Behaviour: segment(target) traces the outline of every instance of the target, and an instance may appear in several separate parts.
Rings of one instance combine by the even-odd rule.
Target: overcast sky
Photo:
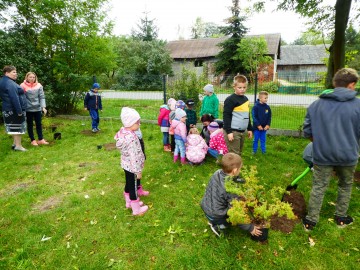
[[[194,23],[197,17],[201,17],[204,22],[212,22],[221,25],[225,25],[224,20],[232,15],[228,8],[232,5],[232,0],[129,0],[110,0],[112,8],[109,15],[115,22],[114,34],[119,35],[127,35],[131,34],[131,29],[136,27],[140,20],[140,18],[144,18],[144,11],[148,12],[148,19],[155,19],[155,23],[159,30],[159,38],[168,41],[177,40],[180,35],[186,39],[191,38],[191,27]],[[249,29],[248,34],[257,34],[280,33],[283,40],[289,43],[293,41],[300,36],[302,32],[306,31],[305,19],[301,19],[300,16],[292,12],[271,12],[275,9],[275,5],[267,4],[267,13],[255,14],[249,17],[245,24]],[[239,5],[247,4],[247,0],[242,0]]]

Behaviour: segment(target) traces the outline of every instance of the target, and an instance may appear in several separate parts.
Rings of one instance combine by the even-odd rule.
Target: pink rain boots
[[[131,208],[131,202],[130,198],[129,193],[124,192],[123,194],[125,199],[126,204],[126,208]],[[141,201],[139,201],[139,205],[142,206],[145,204]]]
[[[150,192],[143,189],[142,185],[139,185],[139,187],[137,191],[138,196],[148,196]]]
[[[174,155],[174,159],[173,160],[175,164],[176,162],[177,161],[179,156],[178,155]]]
[[[184,164],[182,165],[187,164],[186,159],[184,156],[182,159],[181,157],[181,164]]]
[[[130,203],[131,207],[133,212],[131,213],[135,216],[138,215],[142,215],[148,210],[148,206],[144,205],[145,206],[140,206],[140,202],[139,198],[136,200],[131,200]]]

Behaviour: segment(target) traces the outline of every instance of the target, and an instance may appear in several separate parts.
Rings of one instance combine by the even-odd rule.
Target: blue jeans
[[[208,153],[212,156],[216,158],[219,156],[219,151],[216,150],[211,148],[208,148]]]
[[[163,145],[166,146],[164,145],[169,145],[169,132],[162,132],[163,134]]]
[[[230,224],[227,220],[228,216],[224,216],[223,218],[216,218],[209,216],[205,214],[206,218],[208,219],[211,224],[216,225],[220,225],[229,226]]]
[[[178,156],[178,155],[180,151],[180,156],[181,158],[185,158],[185,144],[183,140],[175,139],[175,145],[174,156]]]
[[[89,111],[92,121],[92,129],[98,128],[100,118],[99,117],[98,109],[90,109],[90,111]]]
[[[43,139],[42,126],[41,120],[42,118],[42,113],[41,111],[31,112],[30,111],[26,113],[27,126],[28,132],[29,137],[31,141],[35,140],[33,129],[33,123],[35,119],[35,121],[36,131],[38,136],[38,140],[42,140]]]
[[[254,130],[253,150],[254,153],[256,153],[258,148],[258,142],[260,139],[260,145],[262,153],[266,153],[266,130]]]

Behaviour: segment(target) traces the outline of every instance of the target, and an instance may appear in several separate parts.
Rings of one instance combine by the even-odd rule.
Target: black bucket
[[[260,231],[262,231],[262,235],[259,236],[251,235],[251,239],[258,242],[263,242],[267,241],[268,238],[269,228],[261,228]]]
[[[61,138],[61,133],[57,132],[58,133],[54,133],[54,140],[60,140]]]

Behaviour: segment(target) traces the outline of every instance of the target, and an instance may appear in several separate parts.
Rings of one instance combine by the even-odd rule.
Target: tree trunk
[[[335,6],[335,33],[334,40],[330,48],[330,54],[328,62],[328,71],[326,81],[326,88],[332,88],[332,79],[335,73],[340,69],[344,67],[345,63],[345,33],[348,22],[351,5],[352,0],[337,0]]]

